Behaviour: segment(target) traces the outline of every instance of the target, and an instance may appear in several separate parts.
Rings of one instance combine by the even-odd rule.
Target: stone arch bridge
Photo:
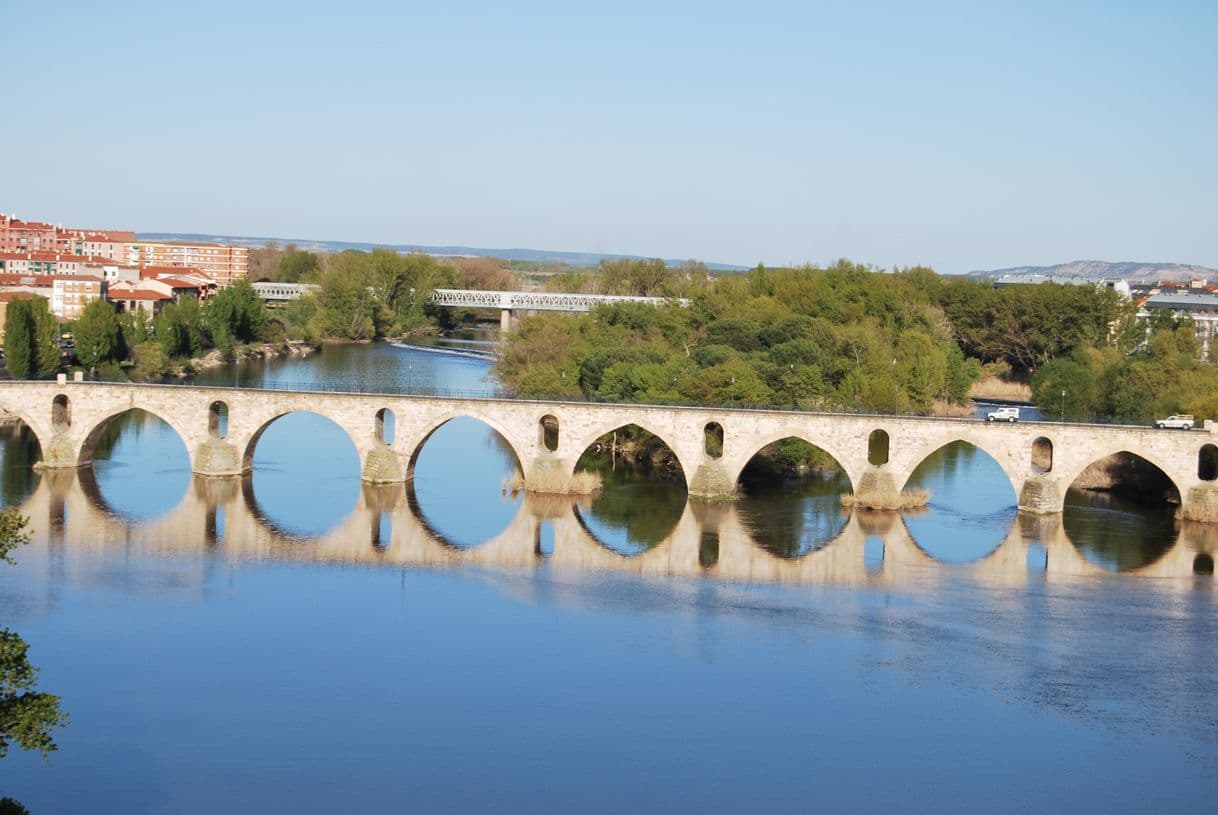
[[[772,410],[534,401],[486,398],[441,398],[428,396],[58,381],[0,383],[0,407],[24,420],[38,438],[46,468],[71,468],[90,465],[97,440],[110,421],[135,408],[159,416],[179,434],[189,453],[192,471],[205,476],[240,476],[250,471],[257,440],[273,421],[292,412],[312,412],[332,420],[349,435],[360,457],[363,481],[376,484],[409,481],[420,449],[434,431],[455,417],[474,417],[498,431],[514,451],[526,483],[540,479],[560,483],[571,476],[580,457],[599,437],[632,424],[663,439],[680,463],[690,495],[708,497],[731,494],[745,465],[761,448],[789,436],[805,440],[830,454],[843,468],[861,505],[891,509],[916,466],[945,444],[964,441],[993,457],[1010,481],[1022,511],[1060,513],[1067,488],[1091,464],[1117,452],[1131,452],[1161,469],[1179,491],[1185,519],[1218,521],[1218,452],[1212,430],[1185,432],[1136,427],[1053,423],[988,424],[980,420],[833,414]],[[878,462],[873,450],[878,447],[887,449]],[[384,430],[392,415],[393,438]]]

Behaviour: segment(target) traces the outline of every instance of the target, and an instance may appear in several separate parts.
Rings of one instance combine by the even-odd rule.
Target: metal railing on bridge
[[[436,289],[428,296],[428,301],[436,305],[461,308],[491,308],[507,310],[586,312],[599,305],[618,303],[642,303],[656,306],[674,303],[684,307],[690,304],[688,299],[620,295],[578,294],[555,292],[475,290],[456,289]]]

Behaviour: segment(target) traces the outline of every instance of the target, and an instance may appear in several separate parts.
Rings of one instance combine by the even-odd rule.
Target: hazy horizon
[[[621,4],[591,9],[544,3],[427,5],[216,2],[205,13],[136,1],[104,9],[73,1],[52,7],[18,0],[3,12],[12,31],[26,32],[8,46],[25,126],[5,129],[9,164],[0,205],[26,219],[135,231],[294,237],[304,240],[506,248],[687,258],[737,265],[823,263],[842,257],[880,266],[927,264],[945,273],[1091,260],[1218,265],[1214,199],[1218,174],[1212,135],[1218,131],[1218,6],[1207,3],[958,4],[938,1],[916,8],[894,3]],[[54,33],[53,59],[38,32]]]

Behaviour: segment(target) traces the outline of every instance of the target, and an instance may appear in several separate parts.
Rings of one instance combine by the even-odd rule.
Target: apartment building
[[[103,278],[92,275],[57,275],[52,278],[51,311],[60,321],[71,321],[79,318],[88,304],[97,299],[107,299],[107,283]]]
[[[135,240],[135,232],[123,230],[92,230],[68,228],[44,222],[24,221],[8,214],[0,214],[0,252],[40,252],[82,255],[92,255],[113,260],[125,260],[129,244]]]
[[[101,276],[85,275],[0,273],[0,294],[12,296],[40,296],[49,300],[51,312],[62,322],[77,319],[90,301],[107,298],[107,283]]]
[[[84,274],[92,267],[103,265],[107,262],[106,258],[49,252],[34,252],[0,252],[0,273],[7,274],[58,275],[73,275]]]
[[[214,243],[160,242],[137,241],[129,245],[128,263],[140,266],[161,266],[181,268],[192,267],[214,280],[222,287],[248,275],[248,248]]]

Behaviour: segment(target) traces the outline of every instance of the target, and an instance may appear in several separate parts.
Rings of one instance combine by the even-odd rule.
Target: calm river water
[[[946,447],[926,461],[913,479],[933,493],[928,511],[904,515],[841,511],[842,477],[750,481],[734,504],[689,502],[682,487],[616,461],[597,461],[607,485],[595,499],[578,501],[504,494],[515,460],[492,430],[471,419],[453,420],[422,448],[412,489],[361,487],[355,449],[336,426],[312,413],[284,416],[262,436],[246,483],[193,478],[181,440],[155,417],[132,412],[106,430],[92,471],[37,474],[38,445],[21,428],[3,427],[0,499],[30,516],[35,538],[0,575],[0,622],[28,639],[43,689],[59,694],[71,719],[48,762],[13,749],[0,762],[0,791],[37,813],[390,812],[914,812],[1199,811],[1218,793],[1218,607],[1211,570],[1218,530],[1174,521],[1170,513],[1072,494],[1064,519],[1020,519],[1010,485],[992,459],[966,444]],[[212,384],[494,393],[486,360],[380,344],[328,348],[314,357],[266,362],[213,373]]]

